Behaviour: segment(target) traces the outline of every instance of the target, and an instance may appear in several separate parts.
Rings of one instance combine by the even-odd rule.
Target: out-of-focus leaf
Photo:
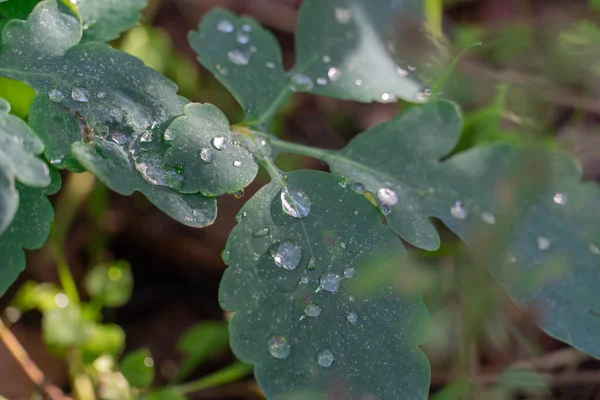
[[[60,351],[81,346],[86,341],[86,334],[90,322],[84,319],[80,308],[72,303],[65,306],[48,310],[44,312],[42,322],[42,337],[47,346],[56,350]]]
[[[92,298],[107,307],[121,307],[130,299],[133,288],[133,277],[130,266],[126,261],[117,261],[95,266],[89,271],[84,281],[87,292]]]
[[[52,283],[39,283],[32,281],[26,281],[19,289],[12,300],[11,305],[18,308],[20,311],[25,312],[30,310],[37,309],[43,312],[57,307],[56,302],[56,296],[63,291],[56,285]]]
[[[152,360],[150,352],[146,349],[140,349],[126,354],[120,362],[120,371],[127,379],[130,384],[135,387],[143,387],[149,385],[154,379],[155,372],[154,367],[154,361]]]

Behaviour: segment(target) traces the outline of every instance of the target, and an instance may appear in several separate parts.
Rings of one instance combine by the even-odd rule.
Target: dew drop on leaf
[[[360,79],[357,79],[355,82],[355,83],[357,86],[361,86],[363,83],[364,82]]]
[[[234,193],[233,196],[237,199],[242,199],[244,197],[245,193],[244,189],[240,190]]]
[[[72,99],[78,102],[88,102],[89,96],[89,91],[86,89],[82,87],[76,87],[72,89],[72,91],[71,95]]]
[[[275,67],[275,63],[271,62],[267,62],[265,65],[266,67],[270,69],[274,69]]]
[[[306,276],[302,276],[301,280],[300,278],[300,283],[302,284],[306,284],[310,281],[309,280],[308,276],[304,275]]]
[[[216,64],[215,68],[221,75],[226,76],[230,73],[229,72],[228,69],[220,64]]]
[[[396,96],[392,93],[386,93],[388,92],[381,94],[381,98],[382,102],[387,103],[395,102],[396,100]]]
[[[153,134],[151,131],[145,131],[141,136],[140,141],[145,143],[150,142],[154,139]]]
[[[600,255],[600,250],[595,244],[591,243],[590,242],[589,248],[590,252],[594,253],[592,254]]]
[[[102,99],[104,99],[106,95],[106,93],[101,91],[102,92],[98,92],[97,94],[97,98]]]
[[[563,193],[556,193],[553,198],[553,201],[557,204],[561,205],[565,205],[567,202],[567,195]]]
[[[250,36],[242,32],[238,32],[236,35],[236,41],[241,44],[245,44],[249,43],[250,39]]]
[[[237,168],[237,167],[241,167],[242,165],[241,161],[237,160],[236,160],[234,161],[233,161],[232,165]]]
[[[251,25],[249,24],[243,24],[241,28],[243,32],[251,32],[253,29]]]
[[[286,337],[279,335],[272,335],[268,340],[268,349],[270,354],[274,357],[278,359],[285,359],[290,355],[291,351],[291,346],[288,341]]]
[[[544,251],[550,248],[550,241],[547,237],[541,236],[537,238],[537,245],[540,250]]]
[[[281,197],[282,208],[285,213],[295,218],[304,218],[308,216],[310,212],[312,204],[311,200],[305,192],[298,188],[290,185],[288,185],[281,190],[280,199]]]
[[[342,73],[340,69],[336,67],[332,67],[328,70],[327,74],[330,80],[332,81],[336,81],[340,78]]]
[[[326,78],[320,77],[316,79],[316,81],[318,85],[323,86],[327,85],[328,81]]]
[[[357,210],[356,209],[353,213],[354,216],[358,216],[359,215],[359,211]]]
[[[220,151],[225,149],[228,145],[229,144],[229,140],[227,137],[223,136],[216,136],[211,140],[212,145],[215,149]]]
[[[305,75],[301,74],[296,74],[292,76],[289,88],[294,92],[310,91],[314,87],[313,82],[311,78]]]
[[[57,103],[61,102],[64,98],[64,96],[62,92],[60,90],[56,89],[53,89],[48,92],[48,94],[49,100],[53,102]]]
[[[387,205],[392,206],[398,203],[398,198],[396,193],[394,190],[387,188],[382,188],[377,191],[377,197],[380,203],[383,204]]]
[[[495,217],[492,213],[488,212],[485,212],[481,214],[481,216],[482,220],[487,224],[493,225],[496,222]]]
[[[229,265],[230,257],[231,254],[229,250],[223,250],[221,254],[221,257],[223,261],[226,265]]]
[[[335,15],[336,21],[341,24],[348,24],[352,18],[352,10],[349,8],[336,7],[334,11]]]
[[[243,66],[249,65],[248,64],[250,60],[250,57],[242,51],[238,49],[234,49],[236,50],[232,50],[227,53],[227,57],[229,61],[236,65]]]
[[[348,179],[345,177],[340,177],[338,180],[338,182],[339,186],[345,189],[348,185]]]
[[[331,57],[327,55],[325,55],[322,57],[322,61],[325,63],[327,63],[331,62]]]
[[[333,364],[335,358],[333,353],[330,350],[326,349],[322,349],[318,354],[317,359],[318,363],[321,367],[328,368]]]
[[[218,22],[217,26],[217,30],[224,33],[230,33],[234,31],[234,26],[230,21],[226,20],[222,20]]]
[[[401,77],[407,77],[409,75],[409,71],[406,70],[399,66],[397,66],[396,69],[397,74]]]
[[[245,212],[239,212],[235,217],[236,222],[238,223],[242,222],[242,221],[247,215],[247,213]]]
[[[65,156],[58,156],[51,159],[50,162],[53,165],[58,165],[63,161],[64,157]]]
[[[365,186],[361,183],[355,183],[352,185],[352,189],[355,193],[359,194],[363,194],[365,190]]]
[[[200,149],[199,155],[202,161],[206,163],[212,163],[212,162],[214,158],[214,153],[212,149],[205,147],[204,147]]]
[[[317,317],[321,314],[321,310],[322,311],[320,307],[314,304],[308,304],[304,309],[304,314],[309,317]]]
[[[457,219],[462,220],[466,219],[468,215],[468,211],[464,205],[461,201],[456,201],[452,206],[450,210],[452,216]]]
[[[270,249],[270,254],[273,259],[278,266],[290,271],[296,268],[300,261],[302,252],[300,246],[292,242],[288,241],[284,241],[273,244]]]
[[[349,279],[353,278],[355,275],[356,271],[355,269],[351,267],[347,267],[344,271],[344,276]]]
[[[119,132],[115,132],[111,134],[111,140],[116,143],[122,145],[126,143],[127,142],[127,138],[126,137],[123,133]]]
[[[329,292],[333,293],[337,292],[341,284],[341,280],[340,276],[334,273],[327,273],[322,275],[320,279],[320,284],[322,289]]]
[[[391,212],[392,211],[391,206],[390,206],[386,204],[382,204],[381,206],[380,204],[380,209],[383,215],[389,215]]]
[[[358,315],[356,314],[357,313],[352,312],[348,313],[347,318],[350,323],[354,324],[356,323],[358,319]]]
[[[311,257],[308,262],[306,266],[306,269],[310,271],[312,271],[316,269],[316,261],[314,257]]]
[[[268,235],[270,231],[269,227],[260,227],[255,229],[253,235],[258,238],[264,237]]]

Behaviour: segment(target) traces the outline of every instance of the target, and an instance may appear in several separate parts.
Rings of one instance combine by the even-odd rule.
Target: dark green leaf
[[[125,261],[118,261],[99,265],[92,268],[88,273],[84,281],[86,289],[91,298],[99,302],[106,307],[119,307],[125,304],[131,296],[133,288],[133,277],[129,264]]]
[[[0,99],[0,235],[8,227],[16,213],[19,203],[19,197],[15,185],[15,179],[28,186],[41,187],[47,186],[50,182],[50,177],[48,167],[45,162],[34,156],[43,152],[43,144],[20,118],[9,114],[10,106],[4,99]]]
[[[314,171],[289,172],[286,181],[273,182],[262,189],[241,208],[245,217],[233,231],[227,243],[225,258],[230,264],[221,283],[220,302],[225,310],[236,311],[230,325],[232,349],[242,361],[255,364],[255,375],[268,398],[291,399],[307,391],[311,391],[311,399],[341,398],[360,399],[370,396],[383,399],[409,398],[424,399],[428,396],[429,364],[419,348],[427,313],[421,299],[409,297],[393,287],[393,280],[386,274],[369,274],[370,290],[360,289],[373,266],[405,260],[405,251],[400,241],[381,221],[381,217],[365,198],[352,193],[338,184],[338,179],[330,174]],[[291,196],[297,200],[290,212],[307,216],[302,219],[292,217],[282,210],[281,192],[283,183],[294,194],[299,188],[306,196]],[[327,367],[328,352],[332,355],[331,366]]]
[[[147,5],[147,0],[78,0],[77,5],[83,21],[83,36],[82,41],[86,42],[93,41],[97,41],[106,42],[117,38],[124,31],[136,24],[140,17],[140,11]]]
[[[52,178],[52,183],[44,189],[32,188],[17,184],[20,204],[14,219],[8,229],[0,235],[0,254],[2,254],[2,266],[0,266],[0,295],[4,294],[8,288],[25,268],[25,257],[23,249],[32,250],[39,249],[45,242],[50,231],[50,225],[54,218],[54,212],[51,204],[46,196],[57,192],[60,186],[60,175],[53,169]]]
[[[57,166],[81,170],[81,165],[97,175],[114,191],[127,195],[138,189],[165,212],[187,225],[201,227],[212,223],[216,215],[216,201],[199,195],[182,195],[173,190],[181,189],[183,182],[181,165],[167,165],[162,158],[170,145],[163,138],[164,131],[173,118],[181,114],[187,101],[176,95],[176,87],[161,75],[146,67],[137,59],[99,43],[76,44],[81,40],[81,24],[78,16],[67,0],[46,0],[38,5],[26,21],[11,21],[3,31],[0,59],[0,74],[26,83],[35,89],[37,94],[30,111],[30,123],[43,141],[50,144],[45,155]],[[190,135],[194,132],[181,132]]]
[[[155,373],[153,363],[150,352],[146,349],[140,349],[129,353],[124,356],[120,363],[120,371],[126,378],[131,385],[135,387],[143,387],[149,385],[153,381]]]

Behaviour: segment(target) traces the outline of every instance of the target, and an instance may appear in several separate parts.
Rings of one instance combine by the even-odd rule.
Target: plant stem
[[[37,386],[39,391],[46,394],[51,400],[73,400],[64,394],[62,390],[47,380],[44,374],[31,359],[23,347],[18,340],[0,318],[0,339],[20,366],[32,383],[33,383]]]
[[[252,365],[239,362],[233,364],[211,374],[205,376],[195,381],[180,385],[171,387],[171,389],[183,395],[199,391],[205,389],[225,384],[242,378],[249,374],[252,370]]]
[[[281,149],[291,153],[303,155],[315,158],[323,161],[330,155],[330,151],[289,142],[272,137],[268,139],[269,144],[273,147]]]
[[[438,37],[442,37],[442,23],[443,7],[442,0],[425,0],[425,13],[428,27],[430,31],[434,36]]]

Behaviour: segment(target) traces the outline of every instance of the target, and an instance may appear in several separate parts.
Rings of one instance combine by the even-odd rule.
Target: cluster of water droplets
[[[226,19],[222,19],[217,23],[216,30],[223,34],[235,35],[235,41],[238,47],[227,52],[227,58],[229,62],[237,66],[245,66],[249,64],[253,53],[257,51],[256,47],[252,46],[247,47],[251,41],[251,34],[253,30],[252,24],[244,23],[238,28],[230,21]],[[216,64],[216,69],[220,74],[225,76],[229,74],[228,68],[220,64]]]

